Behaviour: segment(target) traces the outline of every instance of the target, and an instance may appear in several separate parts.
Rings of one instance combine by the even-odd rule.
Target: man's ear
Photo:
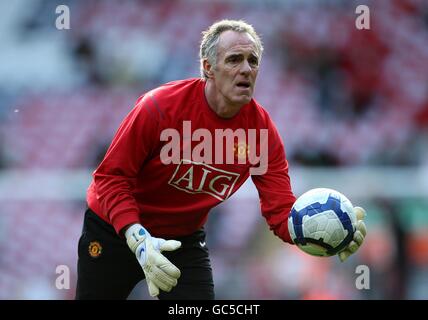
[[[213,77],[212,65],[209,63],[208,59],[204,59],[206,60],[203,60],[203,67],[205,75],[210,79],[214,78]]]

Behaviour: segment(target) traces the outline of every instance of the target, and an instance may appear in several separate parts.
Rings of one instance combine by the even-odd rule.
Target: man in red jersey
[[[139,280],[146,279],[150,295],[165,299],[214,299],[214,287],[208,250],[205,244],[204,226],[210,209],[229,198],[245,181],[250,175],[259,193],[262,213],[274,234],[292,245],[287,222],[290,210],[296,199],[291,189],[283,143],[267,112],[252,98],[263,49],[261,41],[252,26],[242,21],[223,20],[212,25],[203,35],[200,52],[202,78],[177,81],[165,84],[143,95],[121,124],[102,162],[93,174],[93,180],[87,192],[88,207],[79,244],[77,299],[126,299]],[[342,253],[342,260],[356,251],[364,239],[365,229],[363,225],[356,233],[355,242]]]

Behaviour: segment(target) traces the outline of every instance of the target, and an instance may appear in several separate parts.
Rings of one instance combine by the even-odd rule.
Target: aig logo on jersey
[[[221,201],[226,200],[230,195],[236,182],[239,178],[239,174],[218,169],[203,163],[183,159],[177,167],[173,175],[168,183],[178,189],[190,193],[205,193],[210,195]]]

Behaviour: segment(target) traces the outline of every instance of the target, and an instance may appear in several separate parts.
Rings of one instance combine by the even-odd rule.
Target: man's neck
[[[220,93],[216,91],[212,81],[208,80],[207,79],[204,92],[209,106],[220,118],[231,118],[238,113],[242,106],[235,106],[226,102],[224,96]]]

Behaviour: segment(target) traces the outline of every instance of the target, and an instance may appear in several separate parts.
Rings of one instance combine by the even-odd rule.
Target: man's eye
[[[258,60],[255,58],[251,59],[249,59],[249,63],[254,66],[257,66],[258,64]]]
[[[228,62],[234,63],[239,62],[239,57],[237,56],[233,56],[228,58]]]

